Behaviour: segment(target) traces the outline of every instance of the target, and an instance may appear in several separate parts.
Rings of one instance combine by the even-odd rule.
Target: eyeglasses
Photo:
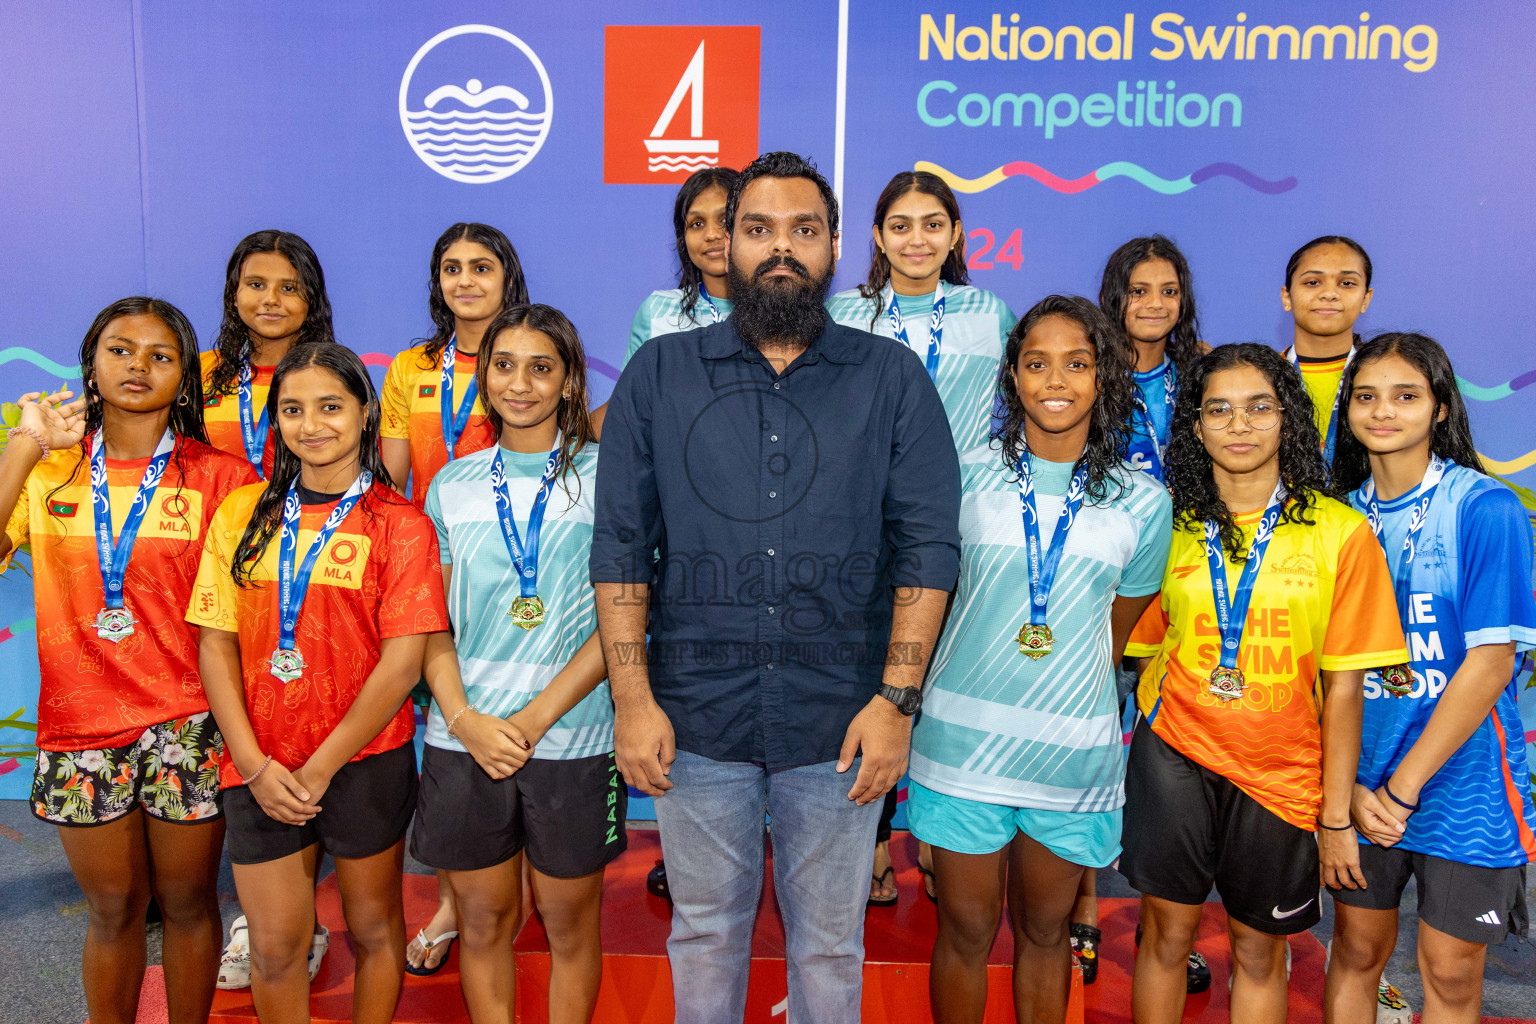
[[[1217,431],[1226,429],[1232,422],[1237,412],[1241,409],[1245,422],[1252,428],[1258,430],[1271,430],[1278,424],[1283,407],[1270,400],[1261,400],[1245,405],[1234,405],[1224,402],[1210,402],[1200,409],[1200,422],[1207,429]]]

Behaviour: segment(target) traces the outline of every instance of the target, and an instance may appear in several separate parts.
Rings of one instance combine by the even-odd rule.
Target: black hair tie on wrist
[[[1354,828],[1353,822],[1344,826],[1328,826],[1318,818],[1317,825],[1321,828],[1330,831],[1346,831]]]
[[[1389,784],[1384,780],[1382,787],[1389,798],[1402,807],[1412,812],[1418,811],[1421,807],[1421,803],[1410,803],[1403,800],[1395,795],[1390,788]]]

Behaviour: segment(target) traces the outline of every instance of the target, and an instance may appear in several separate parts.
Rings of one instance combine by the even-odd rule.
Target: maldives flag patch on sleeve
[[[419,386],[418,397],[425,398],[430,398],[435,396],[436,389],[436,385],[426,384]]]

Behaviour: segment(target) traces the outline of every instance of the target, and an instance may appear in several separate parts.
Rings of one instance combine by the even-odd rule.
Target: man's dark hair
[[[747,185],[758,177],[805,178],[815,183],[827,210],[828,230],[835,235],[839,231],[839,209],[836,197],[826,180],[809,159],[788,151],[775,151],[760,155],[743,170],[728,192],[725,214],[725,221],[728,231],[734,231],[737,209],[740,196]]]

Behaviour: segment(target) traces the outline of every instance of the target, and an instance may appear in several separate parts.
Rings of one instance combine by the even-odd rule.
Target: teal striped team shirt
[[[728,299],[699,295],[691,318],[682,312],[682,288],[653,291],[642,303],[633,319],[624,358],[625,366],[645,342],[654,337],[684,332],[714,323],[710,308],[712,302],[722,319],[729,316],[734,304]]]
[[[454,565],[447,597],[461,672],[468,700],[484,713],[504,717],[521,709],[553,679],[596,628],[594,592],[588,578],[598,446],[590,443],[575,456],[569,475],[558,479],[548,499],[539,543],[537,591],[547,610],[544,623],[528,631],[514,625],[508,611],[521,590],[498,523],[489,475],[497,447],[456,458],[436,474],[423,507],[437,528],[442,563]],[[588,757],[612,752],[614,713],[606,679],[548,731],[535,747],[535,758],[556,760]],[[519,535],[526,540],[526,521],[548,457],[547,453],[515,453],[500,448]],[[426,743],[462,752],[463,746],[448,736],[441,711],[435,701],[428,717]]]
[[[1124,805],[1124,757],[1110,638],[1110,609],[1115,596],[1144,596],[1159,591],[1171,540],[1172,512],[1169,494],[1146,473],[1120,471],[1127,490],[1100,507],[1084,502],[1071,529],[1049,599],[1047,622],[1054,634],[1054,651],[1036,662],[1019,653],[1015,638],[1030,605],[1028,562],[1017,481],[994,442],[962,453],[961,568],[953,606],[929,673],[922,712],[912,738],[911,778],[935,792],[992,804],[1076,812],[1109,811]],[[1042,544],[1049,548],[1074,466],[1031,458]]]
[[[989,291],[969,286],[945,285],[945,314],[936,383],[950,425],[957,451],[963,452],[988,440],[997,376],[1009,334],[1017,320],[1005,302]],[[827,302],[828,312],[837,323],[889,338],[895,338],[887,313],[893,292],[888,284],[882,293],[878,307],[855,288],[834,294]],[[923,296],[899,296],[899,305],[909,342],[921,360],[927,361],[933,293]]]

